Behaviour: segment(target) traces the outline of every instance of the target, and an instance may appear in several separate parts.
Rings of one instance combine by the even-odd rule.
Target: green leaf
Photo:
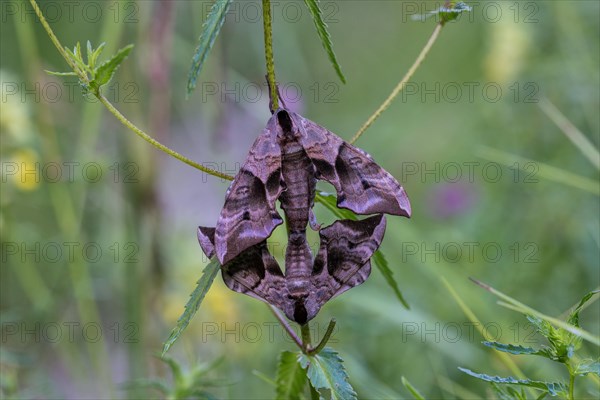
[[[199,38],[197,47],[194,54],[188,77],[187,90],[188,95],[195,89],[197,78],[208,55],[213,46],[215,40],[218,35],[225,20],[226,15],[232,0],[216,0],[211,9],[203,25],[203,29]]]
[[[84,63],[82,59],[76,55],[77,49],[77,47],[75,47],[75,52],[71,50],[67,47],[65,47],[65,50],[67,54],[73,63],[75,63],[78,68],[82,71],[86,71],[90,72],[88,66]]]
[[[178,320],[176,325],[171,332],[169,337],[164,344],[162,354],[164,356],[188,325],[190,321],[197,311],[201,304],[206,294],[210,288],[220,268],[220,266],[216,258],[213,258],[205,268],[201,277],[197,283],[197,286],[192,293],[189,300],[185,306],[185,310]]]
[[[484,374],[476,373],[468,369],[459,367],[458,369],[471,376],[484,381],[505,384],[511,384],[521,386],[529,387],[545,391],[554,396],[566,393],[568,388],[562,382],[553,382],[535,381],[527,379],[519,379],[512,377],[503,378],[498,376],[492,376]]]
[[[94,50],[91,56],[91,58],[88,58],[88,64],[90,68],[95,69],[95,67],[97,60],[99,56],[103,50],[106,44],[105,42],[102,42],[97,49]]]
[[[373,261],[384,277],[387,283],[392,289],[398,299],[407,310],[411,308],[410,307],[404,298],[393,276],[393,272],[389,267],[387,261],[384,256],[382,252],[378,250],[374,254],[372,258]]]
[[[402,375],[401,380],[401,381],[404,386],[413,396],[416,400],[425,400],[424,396],[403,376]]]
[[[580,327],[579,322],[579,314],[583,308],[584,305],[596,294],[600,292],[600,291],[596,290],[586,294],[581,300],[580,302],[570,314],[568,319],[567,321],[568,323],[577,327]]]
[[[330,35],[327,29],[327,25],[322,18],[322,12],[319,6],[319,0],[305,0],[305,3],[311,14],[318,34],[331,62],[340,80],[344,83],[346,83],[345,77],[337,60],[333,50]]]
[[[359,218],[351,210],[343,209],[337,207],[337,198],[334,194],[323,192],[317,192],[315,198],[315,200],[320,203],[332,212],[337,218],[344,219],[356,220]]]
[[[276,380],[277,385],[276,389],[277,399],[284,399],[297,400],[301,399],[301,395],[306,382],[306,372],[302,367],[298,361],[298,354],[288,351],[284,351],[280,354]]]
[[[585,360],[580,363],[575,369],[574,374],[584,376],[590,373],[600,376],[600,361],[596,360],[597,361],[591,360]]]
[[[55,76],[76,76],[78,75],[74,72],[56,72],[45,70],[44,70],[47,74]]]
[[[515,355],[537,355],[549,358],[552,356],[548,349],[544,349],[544,348],[537,350],[533,348],[520,346],[521,345],[506,344],[495,342],[484,341],[483,344],[496,350],[503,352],[509,353]]]
[[[133,48],[133,44],[131,44],[119,50],[110,60],[106,61],[98,66],[94,71],[94,77],[90,84],[91,88],[94,90],[98,90],[102,86],[106,84],[110,81],[116,70],[119,66],[125,59]]]
[[[349,400],[356,399],[357,395],[348,381],[348,376],[343,365],[343,361],[335,350],[326,347],[317,355],[313,356],[309,356],[302,353],[298,355],[298,360],[302,368],[307,369],[307,374],[312,387],[319,391],[323,389],[328,390],[332,400]]]

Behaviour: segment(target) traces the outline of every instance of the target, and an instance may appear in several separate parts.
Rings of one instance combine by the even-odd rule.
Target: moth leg
[[[310,209],[309,210],[309,224],[312,230],[313,229],[314,231],[318,231],[321,229],[321,225],[318,223],[315,215],[312,208]]]

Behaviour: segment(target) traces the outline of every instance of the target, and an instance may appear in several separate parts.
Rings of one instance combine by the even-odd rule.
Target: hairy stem
[[[270,0],[262,0],[263,12],[264,41],[265,49],[265,54],[267,74],[267,78],[269,85],[272,111],[278,109],[279,105],[276,83],[273,51],[272,34],[272,26],[271,7]]]
[[[143,131],[132,123],[122,114],[98,91],[94,94],[98,99],[120,122],[139,136],[158,149],[187,164],[208,174],[228,180],[233,180],[232,176],[205,167],[187,158],[157,141]],[[73,63],[60,42],[52,30],[38,6],[35,0],[30,0],[30,2],[48,35],[65,60],[77,75],[82,82],[88,84],[89,80],[86,74],[82,71]]]
[[[415,61],[408,71],[401,80],[388,97],[374,113],[369,118],[357,132],[350,141],[350,143],[354,143],[392,103],[393,101],[404,88],[408,82],[412,77],[426,57],[439,35],[443,26],[443,23],[438,23],[427,43],[423,48]]]
[[[135,125],[130,121],[112,105],[108,99],[101,94],[98,94],[97,97],[104,106],[125,126],[149,143],[158,149],[183,162],[197,169],[214,176],[229,180],[233,180],[233,177],[215,170],[205,167],[189,159],[166,146],[157,141]]]

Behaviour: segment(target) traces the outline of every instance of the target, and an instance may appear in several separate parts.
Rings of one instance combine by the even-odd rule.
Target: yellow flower
[[[30,148],[22,148],[12,153],[9,162],[5,162],[2,169],[2,181],[11,181],[19,190],[26,191],[36,190],[41,180],[37,153]]]

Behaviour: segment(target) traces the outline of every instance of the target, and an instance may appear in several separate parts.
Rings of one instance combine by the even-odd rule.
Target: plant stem
[[[74,72],[78,75],[79,79],[87,82],[88,80],[87,75],[77,67],[75,63],[71,59],[58,39],[54,34],[52,30],[47,22],[35,0],[30,0],[30,4],[31,4],[42,25],[53,43],[65,60],[69,65]]]
[[[189,159],[157,141],[132,123],[112,105],[109,100],[101,94],[98,94],[97,97],[102,104],[124,125],[143,139],[158,149],[183,162],[197,169],[214,176],[229,180],[233,180],[233,177],[215,170],[205,167]]]
[[[131,122],[112,105],[100,92],[93,93],[98,99],[121,123],[152,145],[162,151],[199,170],[211,175],[232,181],[232,176],[205,167],[187,158],[157,141],[151,137]],[[29,0],[42,25],[52,41],[65,60],[73,70],[77,73],[80,80],[84,83],[90,83],[87,75],[78,68],[71,60],[58,39],[55,35],[38,6],[35,0]]]
[[[279,108],[279,102],[276,84],[272,37],[272,26],[271,7],[270,0],[262,0],[263,14],[264,40],[265,50],[265,54],[267,74],[267,78],[269,85],[272,111]]]
[[[443,26],[443,23],[438,23],[435,28],[431,36],[426,44],[423,48],[415,61],[408,71],[401,80],[388,97],[374,113],[369,118],[357,132],[349,143],[354,143],[391,104],[392,102],[404,88],[408,82],[412,77],[428,54],[439,35]]]
[[[300,349],[303,350],[304,347],[302,342],[295,332],[294,331],[289,324],[281,314],[278,309],[271,305],[267,305],[271,310],[280,323],[284,328],[288,334]]]
[[[329,323],[328,327],[324,336],[318,345],[313,349],[309,350],[309,354],[312,355],[317,354],[324,348],[327,343],[335,328],[336,324],[336,320],[332,319]]]
[[[302,345],[303,345],[302,350],[304,353],[310,355],[311,339],[311,337],[309,323],[305,323],[307,324],[301,325]]]
[[[569,374],[570,375],[569,382],[569,400],[574,400],[574,387],[575,375],[572,371],[570,367],[571,366],[568,366]]]

